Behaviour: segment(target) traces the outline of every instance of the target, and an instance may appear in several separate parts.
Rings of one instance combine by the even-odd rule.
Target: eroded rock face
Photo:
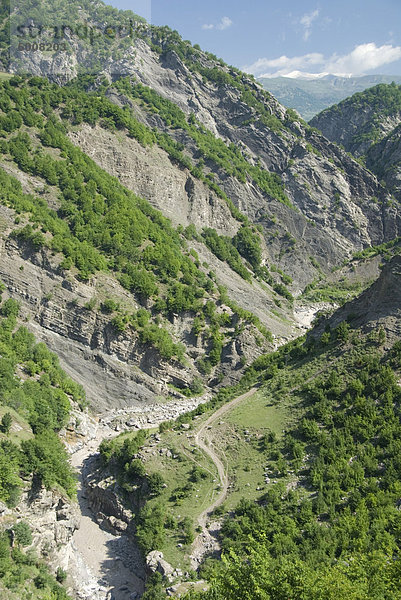
[[[45,342],[58,356],[64,369],[78,382],[84,385],[89,400],[95,411],[100,411],[111,405],[117,408],[122,406],[133,405],[152,400],[161,393],[162,385],[157,375],[158,365],[157,357],[153,355],[147,357],[136,341],[128,336],[117,336],[105,315],[87,310],[83,306],[97,292],[92,284],[82,284],[73,279],[68,280],[58,274],[56,265],[51,265],[46,253],[33,254],[29,257],[20,254],[18,247],[12,241],[3,244],[0,248],[0,278],[6,285],[12,297],[21,302],[23,309],[30,318],[27,325],[39,341]],[[141,364],[141,369],[133,369],[135,362]],[[110,285],[117,285],[111,281]]]
[[[70,139],[96,162],[111,174],[117,177],[122,184],[139,196],[148,200],[154,207],[158,209],[176,225],[187,226],[192,223],[200,230],[204,227],[214,227],[220,234],[232,236],[238,231],[239,223],[231,215],[227,204],[219,199],[216,194],[198,180],[191,176],[188,171],[173,165],[165,151],[157,147],[145,148],[135,140],[122,136],[118,137],[100,127],[93,127],[85,124],[77,131],[71,132]]]
[[[141,407],[157,402],[160,396],[176,396],[178,400],[182,395],[170,388],[169,384],[182,388],[188,387],[199,373],[194,363],[208,350],[208,340],[192,333],[193,315],[188,313],[177,316],[166,324],[175,341],[185,344],[188,358],[185,364],[163,360],[151,346],[143,346],[134,331],[117,332],[111,323],[112,316],[101,312],[100,305],[107,298],[113,298],[133,313],[139,306],[132,294],[123,289],[111,275],[99,274],[86,283],[79,281],[69,274],[64,274],[58,267],[59,259],[46,250],[36,252],[25,246],[20,246],[7,236],[15,228],[13,212],[0,206],[0,226],[3,222],[3,234],[0,238],[0,278],[5,284],[10,295],[21,303],[26,325],[35,335],[38,341],[43,341],[57,354],[65,371],[84,386],[92,409],[101,414],[109,408]],[[245,309],[257,315],[265,326],[280,338],[291,337],[293,329],[286,317],[290,313],[281,309],[281,318],[273,301],[271,293],[260,286],[245,281],[198,242],[194,242],[194,247],[198,252],[200,260],[208,262],[210,269],[216,272],[219,282],[227,287],[229,296]],[[243,368],[242,358],[244,354],[249,362],[266,349],[257,343],[253,328],[247,325],[229,350],[229,341],[217,374],[222,373],[222,384],[239,379]],[[30,192],[34,182],[26,177],[23,183],[25,189]],[[223,218],[231,228],[230,220]],[[95,308],[90,308],[91,302],[95,303]]]
[[[380,92],[376,92],[374,100],[369,106],[363,92],[359,99],[352,97],[335,106],[324,111],[315,117],[311,124],[319,128],[328,139],[344,146],[346,150],[358,157],[364,156],[367,167],[385,184],[388,191],[399,197],[401,190],[401,152],[400,147],[401,125],[401,112],[395,105],[387,104],[386,93],[381,97]],[[386,92],[390,91],[392,86],[387,86]],[[374,92],[378,88],[372,88]]]
[[[341,322],[347,319],[352,327],[362,328],[366,333],[383,327],[387,335],[387,342],[389,346],[401,336],[401,255],[395,255],[385,266],[376,282],[356,299],[346,304],[333,314],[329,321],[330,326],[334,328]],[[311,333],[319,336],[322,332],[322,325]]]
[[[300,121],[288,119],[285,108],[257,84],[244,76],[243,80],[255,94],[255,99],[284,127],[278,131],[264,123],[256,109],[245,103],[240,89],[230,85],[217,86],[186,66],[174,50],[159,55],[142,39],[136,39],[120,61],[105,60],[102,65],[103,73],[111,82],[118,73],[135,76],[137,80],[176,104],[188,116],[192,114],[211,132],[226,143],[234,143],[253,164],[260,160],[261,166],[280,176],[285,184],[287,195],[295,210],[273,199],[249,180],[244,184],[213,165],[208,165],[216,177],[216,181],[238,208],[263,228],[265,242],[264,259],[270,264],[277,264],[294,278],[293,292],[301,291],[318,274],[310,259],[311,255],[326,273],[354,253],[369,245],[376,245],[388,240],[401,229],[397,210],[386,208],[387,192],[381,188],[373,175]],[[238,225],[228,212],[225,204],[185,170],[171,163],[164,152],[156,148],[144,149],[131,140],[128,145],[110,133],[84,126],[72,135],[72,139],[94,158],[104,168],[118,177],[125,185],[150,201],[175,223],[194,223],[197,227],[210,226],[222,233],[232,235]],[[343,134],[343,124],[330,115],[327,126],[333,129],[331,139],[341,143],[347,141],[336,137],[343,135],[354,136],[373,115],[364,110],[345,118],[349,132]],[[150,127],[167,132],[167,126],[157,114],[150,114],[112,88],[108,93],[110,100],[120,105],[131,105],[138,119]],[[185,146],[185,152],[193,158],[197,152],[192,140],[181,130],[170,129],[168,133]],[[383,119],[381,125],[384,134],[395,125],[400,115]],[[203,66],[223,68],[201,52],[197,58]],[[54,72],[63,65],[55,65],[49,69],[45,60],[42,74],[55,80]],[[33,53],[35,72],[41,72],[40,53]],[[72,76],[71,63],[67,61],[63,72],[67,78]],[[84,61],[84,50],[74,47],[77,60]]]
[[[363,108],[354,103],[352,97],[342,102],[337,109],[329,108],[318,115],[311,120],[311,125],[317,128],[330,140],[344,146],[346,150],[357,156],[365,155],[371,145],[373,140],[369,138],[363,139],[362,134],[371,126],[373,118],[378,129],[377,135],[379,139],[383,138],[393,130],[401,121],[401,113],[392,114],[392,115],[379,114],[379,118],[375,119],[378,115],[377,108],[364,106]]]
[[[127,530],[133,518],[131,511],[125,508],[121,500],[121,491],[118,487],[113,478],[104,478],[104,474],[100,470],[99,456],[92,456],[86,461],[83,471],[83,486],[86,497],[96,519],[100,525],[113,533],[117,535]]]
[[[14,513],[18,520],[26,521],[31,527],[33,538],[33,546],[40,556],[41,554],[55,571],[59,566],[67,570],[71,549],[70,543],[75,530],[79,528],[80,518],[80,512],[77,503],[69,499],[56,490],[47,490],[33,482],[32,487],[25,489]]]
[[[370,147],[367,153],[366,160],[367,166],[375,172],[381,180],[385,182],[387,187],[397,198],[401,198],[401,125],[397,125],[384,139]]]

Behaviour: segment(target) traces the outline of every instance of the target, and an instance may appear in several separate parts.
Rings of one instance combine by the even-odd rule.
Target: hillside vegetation
[[[356,94],[340,103],[322,112],[313,119],[312,124],[322,130],[323,134],[331,140],[344,146],[347,151],[353,154],[380,179],[381,183],[392,195],[392,199],[400,202],[401,182],[401,152],[400,148],[401,100],[401,86],[393,83],[389,85],[381,84]]]
[[[265,78],[260,76],[257,80],[285,106],[297,110],[304,120],[308,121],[324,110],[358,92],[362,92],[366,89],[382,83],[389,84],[393,82],[399,84],[401,80],[400,76],[378,75],[373,75],[354,77],[342,77],[331,75],[315,79],[308,79],[283,77]]]
[[[23,326],[19,324],[19,307],[15,301],[9,298],[0,303],[0,501],[13,509],[17,504],[22,490],[29,486],[43,486],[49,489],[56,488],[71,498],[75,497],[76,481],[63,445],[57,434],[68,421],[71,400],[84,406],[85,396],[83,389],[69,378],[60,367],[57,357],[49,351],[43,343],[37,343],[33,335]],[[11,599],[68,600],[66,592],[49,572],[44,561],[37,556],[32,546],[32,535],[28,524],[23,521],[14,522],[15,514],[7,516],[0,534],[0,595]],[[59,581],[64,581],[66,573],[60,568],[58,574]],[[0,288],[4,293],[4,284]]]
[[[366,170],[326,141],[291,110],[283,107],[251,77],[191,43],[169,28],[148,25],[132,13],[87,0],[79,6],[70,1],[51,3],[41,0],[33,11],[28,2],[21,2],[12,13],[13,23],[28,27],[29,17],[45,26],[48,37],[51,24],[68,22],[86,25],[88,36],[79,36],[72,26],[66,51],[51,53],[16,50],[12,54],[11,69],[15,72],[40,74],[63,86],[70,81],[75,91],[67,103],[65,117],[74,123],[69,135],[106,170],[115,174],[164,213],[179,219],[170,194],[165,202],[155,181],[147,183],[139,159],[138,174],[121,172],[117,163],[125,164],[127,145],[111,154],[104,150],[105,139],[94,125],[100,125],[120,141],[128,134],[147,146],[146,162],[156,169],[150,148],[157,146],[167,153],[177,170],[188,175],[185,189],[192,222],[201,223],[206,211],[212,213],[207,232],[197,231],[210,250],[248,281],[252,273],[264,280],[288,300],[315,279],[316,271],[310,257],[318,263],[326,276],[352,252],[387,241],[398,221],[397,213],[389,210],[387,193]],[[133,25],[129,35],[98,35],[106,23],[114,31],[131,21]],[[232,219],[218,219],[216,207],[229,206]],[[282,280],[272,266],[277,266],[287,280]],[[210,190],[209,201],[206,205],[205,190]],[[225,224],[231,235],[221,231]],[[194,195],[203,197],[195,203]],[[77,88],[83,92],[78,100]],[[233,230],[241,229],[238,237]],[[201,184],[196,189],[193,180]]]
[[[400,526],[399,496],[401,425],[399,408],[401,391],[398,382],[401,365],[400,342],[388,345],[384,328],[366,334],[343,321],[333,330],[327,329],[320,337],[297,341],[255,361],[242,384],[245,388],[258,380],[261,384],[259,393],[213,428],[213,444],[227,463],[232,490],[219,514],[234,508],[224,519],[220,535],[224,558],[222,562],[207,561],[200,573],[211,580],[211,591],[201,594],[190,594],[190,598],[242,598],[278,599],[291,597],[316,599],[348,596],[355,599],[398,598]],[[211,406],[206,404],[187,417],[161,427],[159,443],[148,446],[145,437],[136,437],[132,451],[137,458],[130,463],[128,454],[119,467],[124,487],[146,490],[149,497],[136,522],[138,539],[145,552],[157,548],[165,548],[171,561],[181,560],[170,543],[184,542],[181,552],[189,552],[196,524],[193,509],[197,502],[195,492],[203,499],[207,498],[205,485],[211,477],[201,456],[187,445],[201,425],[204,414],[241,391],[237,388],[218,395]],[[157,461],[151,458],[159,446],[170,449],[170,459],[162,457],[163,473],[175,468],[186,484],[174,489],[175,481],[157,474]],[[103,456],[117,466],[123,453],[115,447],[110,455],[109,445],[102,448]],[[126,440],[120,448],[126,451],[131,443]],[[172,526],[178,537],[167,533]],[[175,504],[181,519],[178,527]],[[182,423],[189,423],[189,429],[182,429]],[[147,484],[140,484],[146,472]]]
[[[401,119],[401,87],[394,82],[390,84],[381,84],[357,93],[320,113],[311,121],[311,125],[321,130],[326,137],[343,145],[347,151],[359,156],[363,156],[371,145],[381,140]]]
[[[25,26],[36,21],[48,28],[60,22],[85,25],[87,32],[133,20],[132,36],[104,35],[82,39],[71,30],[66,50],[53,52],[14,48],[7,56],[8,13],[0,11],[0,47],[2,63],[18,74],[0,78],[0,248],[4,298],[0,304],[0,501],[14,508],[24,488],[36,484],[74,499],[76,482],[59,435],[70,420],[71,406],[86,407],[85,390],[66,375],[60,364],[84,382],[101,420],[80,447],[85,507],[93,507],[98,524],[123,533],[116,546],[104,537],[105,562],[94,575],[104,596],[110,559],[128,560],[123,536],[134,536],[145,561],[149,551],[163,551],[178,579],[149,576],[143,600],[156,600],[182,592],[190,600],[401,600],[401,445],[400,212],[397,184],[401,114],[401,88],[395,84],[375,86],[320,114],[309,126],[292,110],[282,106],[252,78],[166,28],[150,26],[131,12],[121,12],[96,0],[37,1],[18,3],[11,17]],[[12,600],[65,600],[62,569],[53,580],[30,549],[30,530],[11,516],[0,532],[0,584]],[[333,303],[344,305],[329,319],[319,313],[310,334],[296,338],[319,308],[334,310]],[[33,337],[31,329],[59,351],[59,359]],[[123,581],[116,593],[127,597],[131,591]],[[138,430],[162,419],[167,419],[151,431]],[[346,303],[379,277],[357,300]],[[91,455],[101,434],[99,456]],[[188,591],[192,579],[203,589]]]
[[[175,230],[169,221],[147,203],[130,192],[104,171],[70,142],[66,134],[69,128],[84,120],[94,125],[98,120],[104,127],[128,130],[128,134],[145,146],[157,142],[157,135],[137,121],[129,111],[117,107],[103,96],[88,95],[73,86],[60,88],[36,77],[28,81],[16,78],[2,84],[1,106],[3,113],[0,124],[2,128],[1,151],[6,162],[12,160],[22,172],[40,178],[46,186],[58,195],[58,206],[56,212],[44,199],[24,193],[18,181],[4,170],[0,171],[2,185],[0,195],[2,203],[14,209],[19,216],[15,221],[22,224],[12,234],[23,244],[30,244],[36,251],[44,247],[61,254],[60,271],[72,269],[81,280],[86,280],[99,270],[114,272],[122,286],[133,293],[142,307],[134,315],[121,311],[117,303],[109,302],[102,309],[109,314],[116,331],[123,331],[128,328],[136,332],[142,344],[152,344],[163,359],[183,361],[186,348],[174,340],[164,324],[170,316],[190,312],[196,320],[196,336],[203,332],[205,343],[211,339],[209,357],[199,364],[199,370],[207,372],[219,363],[225,336],[235,334],[243,324],[250,323],[270,341],[270,334],[253,314],[242,309],[228,298],[223,289],[216,285],[215,274],[200,263],[196,252],[187,248],[186,238],[199,237],[195,230]],[[260,239],[245,217],[244,223],[233,240],[219,236],[212,230],[205,230],[199,238],[244,278],[251,281],[251,265],[256,275],[269,281],[277,291],[291,300],[291,296],[284,285],[275,283],[266,269],[261,267]],[[226,305],[228,309],[216,311],[217,305]],[[61,120],[55,113],[60,110]]]
[[[18,499],[19,491],[22,486],[21,475],[35,474],[46,487],[59,486],[72,496],[75,491],[75,481],[67,461],[67,455],[56,433],[67,423],[70,408],[69,397],[82,404],[84,400],[84,392],[82,388],[69,379],[59,366],[57,357],[48,350],[44,344],[35,342],[34,336],[24,327],[17,324],[19,306],[13,299],[3,300],[0,306],[1,331],[0,348],[0,361],[1,375],[0,386],[3,420],[1,439],[0,500],[14,506]],[[23,429],[18,421],[26,425]]]

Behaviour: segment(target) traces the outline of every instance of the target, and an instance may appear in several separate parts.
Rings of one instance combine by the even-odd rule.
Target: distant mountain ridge
[[[312,79],[285,77],[269,78],[261,77],[257,80],[285,106],[297,110],[304,119],[308,121],[321,111],[356,93],[381,83],[401,83],[401,76],[381,75],[370,75],[350,78],[335,76],[330,74],[320,78]]]

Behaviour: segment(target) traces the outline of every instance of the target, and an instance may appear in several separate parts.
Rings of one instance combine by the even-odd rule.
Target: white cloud
[[[336,75],[349,76],[358,76],[387,64],[401,59],[401,46],[395,46],[387,44],[378,47],[372,42],[356,46],[349,54],[343,55],[334,54],[327,58],[322,53],[309,53],[301,56],[289,57],[284,55],[275,59],[260,58],[251,65],[243,67],[244,70],[257,76],[273,77],[284,76],[296,76],[303,73],[307,76],[322,76],[329,73]]]
[[[301,19],[300,18],[300,23],[301,25],[304,29],[303,37],[304,41],[308,40],[310,36],[312,27],[312,23],[318,18],[319,14],[319,10],[317,8],[316,10],[308,14],[303,15]]]
[[[354,74],[362,74],[366,71],[376,69],[383,65],[393,62],[401,58],[401,46],[393,46],[388,44],[377,47],[374,42],[358,45],[350,54],[343,56],[337,56],[335,53],[329,60],[326,67],[329,72],[338,72]]]
[[[202,25],[202,29],[206,30],[210,30],[214,29],[222,31],[227,29],[232,26],[233,22],[228,16],[224,16],[218,24],[206,24]]]
[[[217,29],[224,30],[230,27],[233,23],[233,22],[229,17],[225,16],[224,16],[221,21],[220,24],[217,25]]]
[[[319,53],[310,53],[305,55],[291,58],[284,55],[276,59],[261,58],[251,65],[243,67],[245,71],[253,74],[259,76],[269,71],[270,76],[277,76],[288,73],[294,70],[302,70],[309,69],[318,65],[321,65],[324,60],[323,54]]]

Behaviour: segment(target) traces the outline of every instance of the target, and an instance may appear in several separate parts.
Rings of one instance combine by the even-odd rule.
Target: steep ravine
[[[81,435],[78,442],[75,433],[67,445],[71,454],[71,463],[76,470],[79,478],[78,495],[79,513],[79,528],[75,531],[72,542],[68,570],[74,585],[77,600],[134,600],[143,592],[146,575],[145,566],[138,549],[128,535],[111,533],[102,525],[110,515],[110,494],[102,487],[98,485],[94,476],[98,468],[98,447],[102,440],[113,437],[123,430],[134,430],[157,427],[161,422],[176,418],[181,414],[192,410],[199,404],[208,400],[207,395],[202,397],[173,401],[163,404],[151,404],[143,408],[134,407],[109,411],[100,416],[96,421],[87,414],[81,415],[79,428]],[[207,515],[224,499],[224,494],[200,516],[199,521],[202,525],[203,531],[194,544],[191,560],[195,569],[211,547],[211,542],[217,550],[217,543],[213,536],[213,531],[209,531],[206,524]],[[203,428],[249,396],[255,390],[251,391],[238,397],[211,415]],[[316,304],[307,317],[311,317],[322,307]],[[119,510],[117,498],[111,511],[117,514]],[[203,439],[201,430],[196,436]],[[199,447],[204,450],[204,446],[199,442]],[[218,461],[218,457],[214,455],[212,459]],[[300,318],[300,325],[306,327]]]
[[[80,429],[84,434],[77,443],[75,435],[68,445],[71,456],[71,463],[77,472],[79,480],[78,490],[79,520],[79,528],[75,531],[72,542],[68,567],[77,600],[134,600],[144,591],[145,566],[138,549],[128,535],[111,533],[99,524],[104,516],[99,510],[102,506],[102,494],[105,499],[105,490],[91,483],[93,472],[97,469],[98,447],[102,440],[116,436],[121,429],[151,428],[168,419],[191,410],[198,404],[207,400],[205,396],[200,398],[149,406],[146,410],[130,409],[109,412],[96,422],[86,414],[81,416]]]
[[[86,441],[80,449],[72,455],[71,462],[77,471],[79,479],[78,486],[78,501],[80,512],[80,527],[74,532],[73,543],[74,552],[70,572],[75,585],[77,598],[81,600],[133,600],[144,590],[144,570],[140,558],[139,553],[127,536],[114,535],[101,528],[86,496],[85,481],[95,458],[98,446],[102,440],[113,435],[112,430],[106,426],[98,426],[94,438]],[[136,559],[136,569],[132,568]]]

